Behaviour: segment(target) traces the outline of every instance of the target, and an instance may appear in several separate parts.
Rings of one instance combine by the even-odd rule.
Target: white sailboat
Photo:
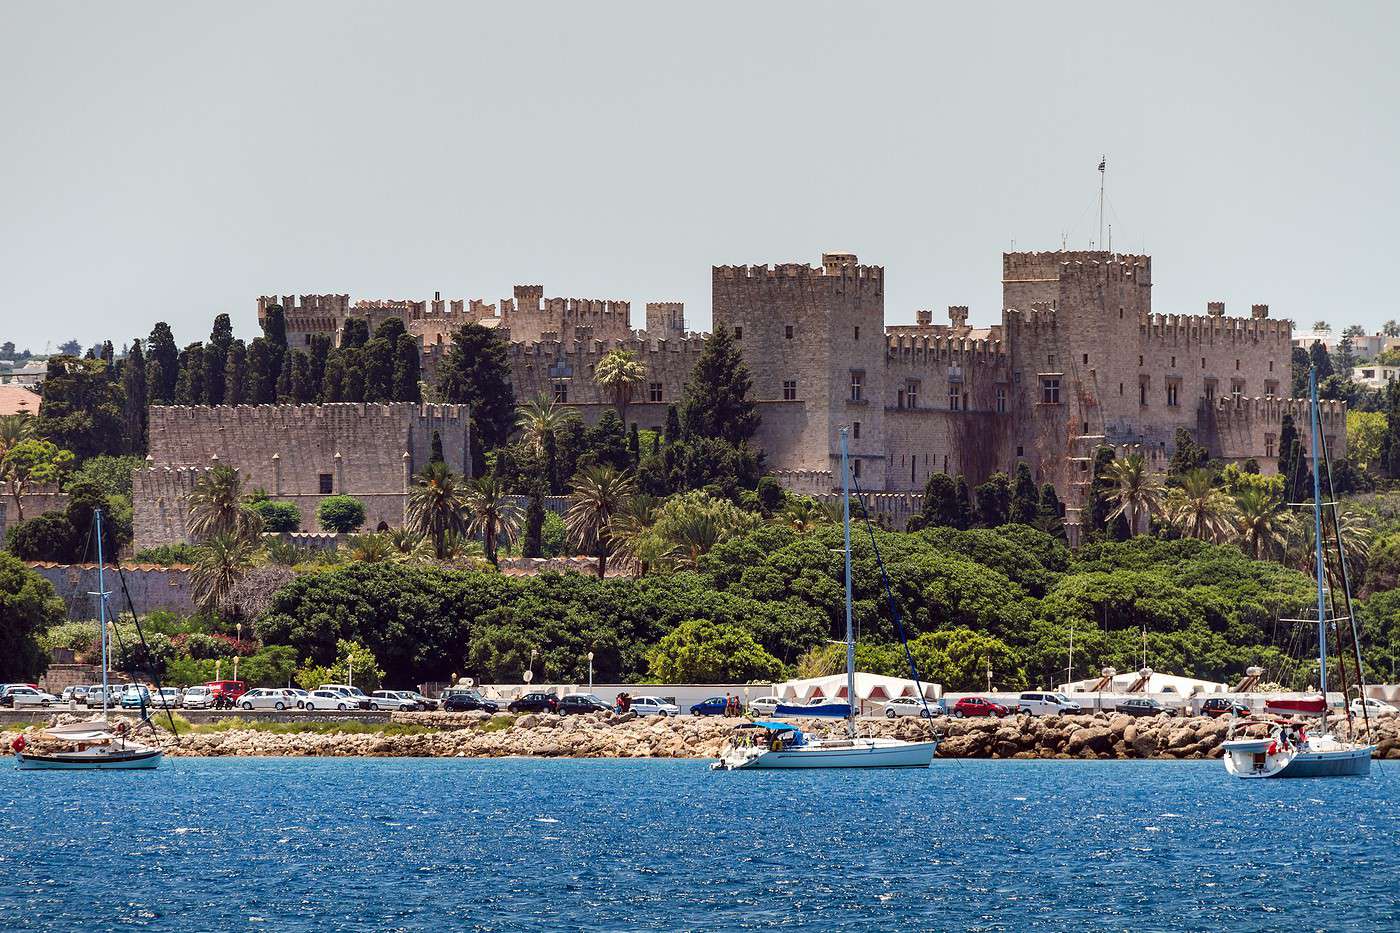
[[[101,635],[103,709],[100,718],[50,727],[42,732],[45,737],[66,746],[52,751],[40,750],[29,751],[22,735],[13,742],[17,768],[27,770],[77,770],[152,769],[158,767],[163,757],[163,749],[128,739],[129,725],[124,719],[112,724],[108,719],[108,678],[109,658],[107,593],[105,587],[101,516],[100,509],[94,516],[96,532],[98,567],[98,595]]]
[[[1346,593],[1347,616],[1329,620],[1324,550],[1321,469],[1327,450],[1320,432],[1316,368],[1310,372],[1310,419],[1312,459],[1319,672],[1321,697],[1271,704],[1272,709],[1293,714],[1316,713],[1320,718],[1313,734],[1297,719],[1267,722],[1267,735],[1235,736],[1259,724],[1257,720],[1232,721],[1229,736],[1223,747],[1226,771],[1239,778],[1303,778],[1349,776],[1368,776],[1375,745],[1339,739],[1329,732],[1327,703],[1328,681],[1328,624],[1347,621],[1351,626],[1358,690],[1362,685],[1361,659],[1355,624],[1350,613],[1350,596]],[[1336,540],[1339,570],[1344,591],[1347,585],[1345,557],[1339,533]],[[1339,631],[1339,670],[1345,672],[1345,653],[1340,651]]]
[[[745,726],[742,738],[729,746],[711,768],[718,770],[824,768],[928,768],[936,751],[937,740],[913,742],[892,738],[858,736],[856,732],[855,641],[853,624],[850,525],[850,481],[847,429],[840,430],[842,468],[847,682],[846,701],[843,705],[847,723],[847,735],[842,738],[816,738],[808,736],[795,726],[780,722],[756,722]]]

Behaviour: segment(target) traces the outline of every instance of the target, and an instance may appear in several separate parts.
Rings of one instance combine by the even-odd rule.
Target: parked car
[[[333,710],[344,711],[356,708],[354,699],[334,690],[318,689],[310,692],[304,700],[304,708],[308,710]]]
[[[181,707],[182,695],[180,689],[173,687],[163,687],[153,696],[154,704],[158,707],[164,709],[172,709]]]
[[[9,685],[6,695],[9,705],[17,709],[21,707],[48,707],[59,702],[58,698],[46,692],[24,685]]]
[[[690,706],[690,714],[695,715],[724,715],[728,707],[728,699],[722,695],[708,698]]]
[[[897,697],[885,703],[885,717],[892,719],[897,717],[912,716],[927,718],[941,714],[942,710],[935,702],[926,702],[917,697]]]
[[[262,709],[274,709],[280,711],[295,707],[299,698],[288,688],[256,688],[241,695],[238,702],[239,707],[245,710]]]
[[[606,704],[593,694],[582,694],[577,693],[565,695],[559,702],[558,709],[559,714],[582,714],[611,711],[612,707]],[[632,709],[636,708],[634,699]]]
[[[443,711],[459,712],[470,711],[482,711],[493,714],[499,711],[499,705],[494,701],[486,699],[474,690],[451,689],[444,692],[441,698]]]
[[[316,689],[321,690],[329,690],[345,698],[349,709],[377,709],[378,707],[372,703],[370,697],[359,688],[342,684],[322,684]]]
[[[1136,697],[1125,700],[1115,707],[1116,712],[1136,717],[1154,716],[1158,715],[1175,716],[1177,711],[1166,706],[1156,699],[1148,697]]]
[[[960,698],[954,705],[952,715],[959,718],[968,717],[983,717],[988,716],[1005,717],[1010,712],[1005,705],[993,702],[980,696],[973,696]]]
[[[403,711],[412,710],[417,708],[416,702],[403,698],[397,691],[383,690],[377,690],[369,695],[372,709],[380,709],[392,711]]]
[[[221,681],[208,682],[204,685],[211,689],[214,703],[236,704],[238,699],[248,690],[246,682],[234,680],[225,680]]]
[[[532,712],[558,712],[560,704],[558,699],[551,694],[543,693],[528,693],[509,703],[507,708],[510,713]]]
[[[85,704],[85,699],[88,688],[86,685],[72,685],[65,688],[60,697],[60,700],[65,703],[78,704]]]
[[[404,710],[419,711],[430,709],[436,706],[433,702],[421,696],[413,691],[400,690],[393,693],[406,702]]]
[[[774,696],[756,698],[748,704],[748,711],[759,716],[772,716],[775,712],[780,700]]]
[[[1039,691],[1031,691],[1020,694],[1016,705],[1017,712],[1027,713],[1034,716],[1047,715],[1060,715],[1077,714],[1083,711],[1079,703],[1071,701],[1062,693]]]
[[[1400,714],[1400,709],[1393,705],[1374,698],[1354,698],[1350,704],[1350,711],[1353,716],[1360,716],[1364,714],[1368,717],[1393,716]]]
[[[186,709],[192,710],[201,709],[210,709],[214,706],[215,695],[211,687],[204,685],[197,685],[185,689],[182,695],[181,705]]]
[[[416,691],[402,691],[416,700],[421,710],[431,710],[439,707],[439,703],[435,700],[424,695]]]
[[[629,709],[641,716],[658,716],[662,718],[679,715],[680,710],[677,705],[659,697],[653,696],[642,696],[631,699]]]
[[[127,685],[122,692],[120,703],[122,709],[147,709],[153,704],[150,690],[143,685]]]
[[[1201,708],[1201,714],[1214,718],[1230,715],[1237,716],[1247,716],[1250,712],[1249,706],[1238,701],[1220,697],[1214,697],[1206,700]]]

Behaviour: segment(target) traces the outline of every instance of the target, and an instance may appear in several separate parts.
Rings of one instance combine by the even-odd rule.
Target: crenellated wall
[[[195,608],[190,566],[165,566],[150,564],[123,564],[121,574],[136,611],[143,615],[151,611],[166,610],[184,615],[192,613]],[[98,619],[99,613],[97,598],[92,594],[98,591],[98,568],[96,564],[64,564],[38,562],[27,564],[52,584],[67,608],[68,618],[76,620]],[[113,593],[108,604],[118,613],[126,613],[126,600],[117,572],[110,563],[103,569],[108,592]]]

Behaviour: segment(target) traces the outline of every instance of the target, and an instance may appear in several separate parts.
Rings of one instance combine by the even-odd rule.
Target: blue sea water
[[[841,930],[1255,930],[1400,928],[1400,769],[1381,764],[1369,780],[1237,781],[1216,762],[937,762],[927,771],[710,772],[703,761],[227,759],[170,759],[155,773],[18,772],[0,764],[0,928],[19,930],[282,930],[759,929],[786,927]]]

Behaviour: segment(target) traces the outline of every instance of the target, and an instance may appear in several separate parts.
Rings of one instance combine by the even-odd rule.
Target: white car
[[[662,698],[653,696],[642,696],[631,699],[629,710],[641,716],[657,715],[664,718],[679,715],[680,710],[678,706],[669,702]]]
[[[1368,717],[1392,716],[1400,714],[1400,709],[1393,705],[1374,698],[1365,698],[1364,703],[1364,714]],[[1355,697],[1350,704],[1350,711],[1353,716],[1363,716],[1363,700]]]
[[[940,714],[942,709],[934,702],[926,702],[917,697],[898,697],[886,702],[884,716],[891,719],[898,717],[911,716],[926,718]]]
[[[296,702],[295,704],[298,709],[304,708],[304,702],[309,693],[308,691],[300,688],[289,688],[287,689],[294,695]]]
[[[1020,693],[1014,707],[1017,712],[1027,713],[1033,716],[1078,714],[1082,712],[1081,704],[1070,700],[1064,693],[1038,691]],[[1006,704],[1009,708],[1011,703]]]
[[[370,699],[360,688],[342,684],[322,684],[316,690],[321,691],[330,691],[344,697],[349,709],[372,709],[377,708],[371,703]]]
[[[214,695],[212,689],[207,686],[193,686],[184,690],[181,700],[182,707],[190,710],[201,709],[212,709],[214,702]],[[96,692],[100,693],[100,687]]]
[[[280,711],[296,707],[298,698],[289,688],[258,688],[248,691],[239,697],[238,706],[244,710],[265,709],[272,709]]]
[[[304,708],[308,710],[336,710],[343,711],[356,708],[358,704],[351,698],[334,690],[318,689],[310,692],[304,700]]]
[[[16,709],[27,706],[48,707],[59,702],[57,696],[22,685],[13,685],[9,687],[6,695]]]
[[[160,708],[167,709],[179,708],[181,704],[181,693],[179,689],[174,687],[162,687],[158,695],[154,697],[154,705]]]
[[[370,694],[371,709],[380,709],[394,711],[400,711],[416,709],[417,705],[415,701],[406,698],[398,691],[378,690]]]
[[[777,697],[761,697],[750,701],[748,707],[749,711],[757,715],[764,716],[770,716],[774,714],[780,701]]]

